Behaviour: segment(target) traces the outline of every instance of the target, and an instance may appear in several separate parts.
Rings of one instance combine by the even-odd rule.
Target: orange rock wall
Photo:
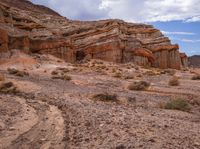
[[[4,52],[8,51],[8,35],[6,31],[1,29],[0,30],[0,52]]]

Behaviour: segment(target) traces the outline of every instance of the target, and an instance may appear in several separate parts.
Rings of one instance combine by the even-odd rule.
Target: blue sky
[[[49,7],[58,12],[62,15],[70,19],[81,20],[94,20],[115,18],[122,19],[129,22],[146,23],[154,25],[155,27],[159,29],[167,36],[172,40],[172,43],[178,43],[181,51],[185,52],[189,55],[200,55],[200,0],[30,0],[35,3],[44,5]]]

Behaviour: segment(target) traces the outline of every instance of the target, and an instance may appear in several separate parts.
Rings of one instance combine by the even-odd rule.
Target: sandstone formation
[[[183,67],[188,67],[188,62],[189,64],[188,59],[188,58],[186,54],[184,53],[180,53],[181,61]]]
[[[23,1],[15,0],[3,0],[0,4],[0,51],[8,51],[8,49],[17,49],[32,53],[33,52],[51,54],[64,59],[68,62],[80,61],[84,59],[100,59],[113,62],[120,63],[132,62],[141,65],[148,66],[152,66],[160,68],[170,68],[179,69],[183,66],[187,66],[187,56],[179,53],[179,46],[171,44],[169,38],[165,37],[161,32],[150,25],[129,23],[119,20],[105,20],[88,22],[74,21],[69,20],[61,16],[47,8],[40,6],[33,5],[33,4],[24,0]],[[19,8],[14,7],[16,3],[19,5]],[[21,9],[22,5],[24,9]]]

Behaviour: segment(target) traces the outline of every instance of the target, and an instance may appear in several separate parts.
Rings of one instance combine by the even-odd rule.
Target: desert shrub
[[[195,74],[192,78],[192,80],[200,80],[200,75],[198,73],[196,76]]]
[[[135,77],[141,78],[142,76],[142,74],[139,74]]]
[[[69,81],[72,79],[71,76],[67,75],[68,74],[64,74],[62,75],[54,75],[50,78],[54,79],[58,79],[62,80]]]
[[[15,75],[20,77],[29,76],[29,73],[28,73],[24,71],[18,71]]]
[[[17,93],[18,91],[16,86],[11,82],[4,82],[0,84],[0,92],[3,93]]]
[[[117,78],[121,78],[122,76],[123,75],[119,72],[115,72],[117,73],[114,73],[113,77]]]
[[[124,79],[128,79],[126,80],[130,79],[134,79],[134,76],[131,74],[126,74],[128,75],[124,76]]]
[[[116,69],[114,68],[112,68],[112,73],[116,73]]]
[[[8,68],[7,70],[9,74],[10,74],[21,77],[27,76],[30,74],[27,72],[18,70],[14,68]]]
[[[56,69],[65,73],[69,72],[70,70],[68,68],[64,68],[60,67]]]
[[[64,76],[63,74],[63,80],[70,81],[72,79],[71,76],[65,74]]]
[[[8,68],[7,70],[9,74],[15,74],[19,71],[17,69],[13,68]]]
[[[118,101],[117,96],[116,94],[102,93],[98,94],[97,94],[93,96],[93,99],[107,102],[117,102]]]
[[[169,80],[168,84],[171,86],[176,86],[180,85],[180,81],[179,81],[178,77],[174,76]]]
[[[50,73],[53,75],[57,75],[59,72],[55,70]]]
[[[177,110],[186,111],[190,111],[190,104],[184,99],[179,98],[177,99],[171,100],[167,102],[164,106],[165,109]]]
[[[132,83],[128,86],[129,91],[130,90],[136,90],[140,91],[141,90],[145,90],[149,88],[150,87],[150,83],[145,81],[136,81]]]

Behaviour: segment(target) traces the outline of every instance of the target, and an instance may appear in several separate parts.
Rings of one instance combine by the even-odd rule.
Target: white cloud
[[[200,20],[192,17],[197,16],[200,14],[200,0],[102,0],[101,9],[108,9],[109,11],[109,16],[111,17],[124,19],[128,21],[143,22],[167,21],[178,20],[186,20],[192,18],[190,21],[200,21]]]
[[[30,0],[33,2],[44,4],[52,8],[57,11],[61,14],[69,18],[73,19],[90,20],[110,18],[117,18],[132,22],[148,22],[165,21],[182,20],[187,22],[191,22],[200,21],[200,0]]]
[[[108,14],[107,10],[103,10],[98,7],[102,4],[102,0],[30,0],[33,2],[38,4],[42,4],[47,6],[56,11],[62,15],[70,19],[87,20],[93,20],[106,18],[108,17],[107,13]]]
[[[188,32],[174,32],[164,31],[160,31],[164,34],[169,35],[196,35],[196,33]]]
[[[195,16],[193,17],[192,17],[186,20],[186,22],[199,22],[200,20],[200,16]]]
[[[200,39],[183,39],[185,38],[182,39],[178,38],[174,38],[174,40],[177,40],[182,42],[191,43],[200,43]]]
[[[187,22],[200,21],[200,0],[30,0],[33,2],[44,4],[52,8],[57,11],[61,14],[71,19],[92,20],[98,19],[113,18],[117,18],[132,22],[148,22],[165,21],[182,20]]]
[[[199,43],[200,41],[200,39],[193,40],[191,39],[181,39],[181,41],[191,43]]]

